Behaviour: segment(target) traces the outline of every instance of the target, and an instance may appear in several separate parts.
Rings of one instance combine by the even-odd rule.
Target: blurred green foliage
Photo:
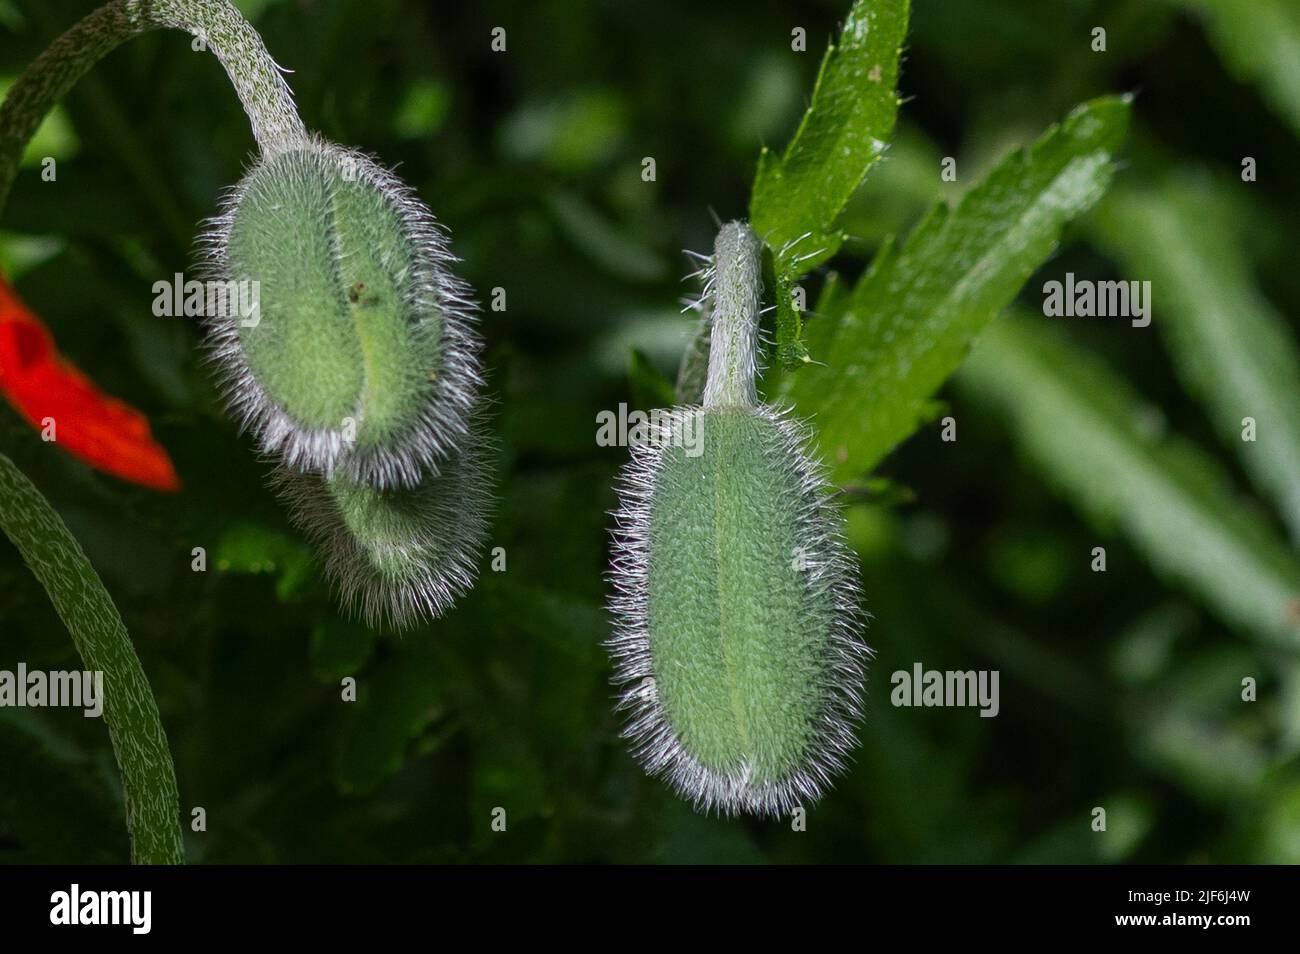
[[[1222,0],[915,0],[902,63],[897,133],[835,226],[849,235],[833,264],[806,274],[811,331],[847,294],[892,234],[904,238],[937,198],[957,199],[1083,100],[1136,90],[1130,143],[1113,192],[1028,281],[1021,300],[1039,312],[1042,282],[1063,277],[1155,279],[1154,324],[1027,317],[1055,333],[994,324],[965,387],[940,394],[959,427],[951,444],[929,423],[867,473],[888,447],[864,448],[843,480],[850,540],[861,557],[876,656],[856,763],[798,833],[780,823],[700,817],[642,774],[619,741],[603,640],[609,489],[624,452],[594,444],[596,411],[661,403],[694,324],[679,314],[685,249],[708,250],[719,218],[745,215],[761,145],[780,150],[792,137],[845,1],[717,4],[579,2],[427,4],[397,0],[244,0],[313,128],[395,164],[444,222],[482,300],[504,288],[507,310],[485,311],[502,497],[492,541],[506,557],[448,617],[399,639],[344,621],[265,484],[265,468],[221,413],[192,322],[151,315],[152,282],[190,268],[195,227],[239,174],[253,144],[221,68],[179,35],[150,35],[111,55],[66,101],[56,183],[24,170],[0,225],[0,261],[66,352],[104,387],[148,411],[186,486],[175,498],[147,494],[86,470],[0,410],[0,446],[54,503],[113,595],[150,679],[175,758],[182,810],[204,806],[209,830],[186,835],[191,861],[933,861],[1300,861],[1300,675],[1294,619],[1276,618],[1295,565],[1265,483],[1229,446],[1213,389],[1187,392],[1186,350],[1211,363],[1217,353],[1163,332],[1199,322],[1145,246],[1170,241],[1167,218],[1212,206],[1234,228],[1233,258],[1191,239],[1175,251],[1225,302],[1250,304],[1259,340],[1295,342],[1300,278],[1292,264],[1300,185],[1294,173],[1294,59],[1278,54],[1243,63],[1222,34],[1249,14],[1214,19]],[[119,787],[104,727],[63,710],[0,710],[0,860],[126,860]],[[81,668],[60,621],[14,549],[0,546],[0,667]],[[889,706],[890,674],[918,661],[930,669],[1000,669],[1001,714]],[[53,37],[94,5],[84,0],[0,0],[0,77],[15,77]],[[1132,532],[1114,505],[1180,507],[1193,498],[1217,532],[1170,539],[1162,526]],[[1103,461],[1083,440],[1053,456],[1033,438],[1073,427],[1072,410],[1098,406],[1093,434],[1120,430],[1130,458]],[[1272,50],[1294,49],[1297,34],[1281,14],[1266,28]],[[1176,466],[1143,443],[1164,430],[1181,435]],[[1124,498],[1125,466],[1165,496]],[[1233,580],[1280,595],[1246,605],[1227,592]],[[1200,571],[1167,573],[1172,541]],[[356,676],[358,702],[342,703],[340,680]],[[191,572],[192,547],[208,549],[208,572]],[[1090,571],[1093,547],[1107,547],[1107,572]],[[489,49],[494,26],[507,28],[507,53]],[[1160,411],[1132,421],[1136,393]],[[1090,830],[1094,806],[1107,807],[1107,832]],[[793,27],[807,29],[807,53],[790,50]],[[1285,407],[1285,361],[1269,391]],[[941,181],[941,158],[956,158],[957,182]],[[1258,680],[1258,702],[1240,700],[1245,676]],[[1258,181],[1241,181],[1242,158],[1257,160]],[[496,806],[507,808],[508,832],[489,827]],[[853,394],[843,395],[837,414],[852,425]],[[644,157],[656,158],[656,181],[641,179]],[[1095,27],[1107,29],[1106,52],[1092,50]],[[1211,471],[1220,496],[1196,496]]]

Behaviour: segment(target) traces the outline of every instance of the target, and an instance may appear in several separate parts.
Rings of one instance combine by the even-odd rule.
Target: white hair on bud
[[[654,439],[634,445],[620,476],[609,580],[614,588],[608,604],[614,619],[614,634],[606,644],[615,665],[614,683],[621,687],[618,708],[627,713],[623,736],[631,741],[633,753],[648,774],[662,778],[700,810],[728,815],[743,812],[775,817],[818,799],[844,767],[855,742],[855,727],[861,718],[866,665],[872,654],[863,637],[867,615],[862,609],[856,558],[843,539],[839,509],[829,495],[823,470],[804,450],[812,445],[809,430],[788,412],[761,405],[748,410],[775,425],[782,441],[789,474],[800,489],[800,503],[796,516],[811,592],[827,595],[833,609],[816,719],[818,728],[797,772],[776,783],[754,784],[749,765],[728,773],[705,766],[687,750],[671,725],[654,689],[655,661],[650,638],[648,612],[652,510],[660,468],[672,435],[687,427],[687,417],[708,411],[684,406],[666,411]]]
[[[469,287],[451,271],[458,260],[449,250],[445,230],[411,188],[366,154],[313,137],[294,147],[322,154],[355,170],[356,177],[375,186],[392,203],[413,252],[413,268],[406,307],[419,321],[431,325],[435,314],[440,324],[440,360],[430,392],[414,422],[403,433],[381,445],[360,445],[348,440],[341,423],[338,428],[306,428],[297,423],[266,392],[248,364],[239,338],[239,316],[207,315],[208,351],[229,409],[242,430],[253,433],[260,450],[279,459],[287,469],[341,477],[378,488],[414,487],[429,473],[437,474],[443,460],[461,451],[470,436],[470,417],[483,384],[480,362],[481,341],[475,326],[478,312]],[[208,221],[199,243],[206,278],[229,281],[228,248],[235,215],[248,183],[248,174],[224,196],[219,214]],[[359,425],[364,415],[359,406],[353,418]],[[276,159],[293,150],[279,150],[271,158]]]
[[[400,578],[379,572],[341,514],[338,504],[320,475],[292,471],[278,465],[270,480],[289,510],[291,520],[315,546],[323,561],[323,568],[346,612],[359,616],[372,628],[388,624],[399,631],[440,616],[474,585],[491,523],[493,445],[477,418],[471,424],[471,436],[456,455],[446,460],[439,474],[425,479],[437,486],[372,492],[415,494],[407,539],[383,543],[386,549],[400,552],[403,570]]]

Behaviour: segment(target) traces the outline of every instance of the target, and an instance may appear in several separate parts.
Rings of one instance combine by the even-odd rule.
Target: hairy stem
[[[704,406],[753,406],[757,405],[756,376],[757,342],[762,285],[761,258],[762,244],[746,222],[736,221],[723,226],[715,240],[714,271],[711,282],[712,312],[708,370],[703,399]]]
[[[74,537],[46,499],[6,455],[0,453],[0,526],[44,588],[70,633],[86,670],[104,673],[103,714],[123,780],[126,815],[133,862],[140,864],[180,864],[184,861],[177,786],[173,762],[153,694],[124,624],[106,589]]]
[[[308,135],[293,103],[292,94],[256,31],[227,0],[113,0],[82,19],[52,43],[19,78],[0,107],[0,211],[4,206],[23,152],[47,113],[98,61],[127,40],[154,29],[171,28],[186,31],[202,39],[221,61],[249,118],[255,139],[263,153],[273,153],[302,140]]]

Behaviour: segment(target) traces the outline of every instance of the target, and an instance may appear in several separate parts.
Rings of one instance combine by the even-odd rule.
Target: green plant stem
[[[44,588],[69,631],[86,670],[104,673],[103,714],[122,775],[126,815],[134,864],[181,864],[184,860],[177,785],[172,758],[149,683],[118,611],[79,544],[44,497],[7,456],[0,454],[0,525]]]
[[[115,0],[92,12],[55,40],[15,83],[0,109],[0,211],[5,203],[25,147],[51,108],[103,57],[130,38],[155,29],[174,28],[193,34],[214,52],[223,65],[250,120],[255,139],[264,154],[273,153],[302,140],[308,135],[293,103],[292,94],[256,31],[227,0]]]
[[[737,221],[723,225],[715,242],[713,273],[710,292],[713,305],[707,378],[703,398],[704,406],[731,406],[752,407],[757,404],[756,377],[757,340],[762,287],[761,242],[746,222]]]
[[[104,672],[104,715],[123,780],[127,824],[135,863],[182,863],[184,859],[174,767],[153,694],[124,625],[106,589],[73,536],[42,495],[6,456],[0,454],[0,525],[45,588],[70,633],[87,670]],[[291,92],[255,30],[227,0],[115,0],[92,12],[59,37],[19,78],[0,107],[0,211],[8,196],[24,149],[51,108],[99,61],[126,40],[153,29],[174,28],[191,33],[215,53],[223,65],[250,120],[254,136],[264,156],[302,142],[308,135],[294,106]]]

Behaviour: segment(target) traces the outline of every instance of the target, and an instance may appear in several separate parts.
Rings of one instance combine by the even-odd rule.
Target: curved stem
[[[122,775],[127,825],[135,864],[180,864],[184,862],[178,793],[173,762],[152,691],[122,620],[106,589],[74,537],[44,497],[8,457],[0,452],[0,525],[44,588],[69,632],[87,671],[104,673],[103,714]]]
[[[291,92],[257,32],[227,0],[113,0],[82,19],[52,43],[15,83],[0,109],[0,207],[2,211],[23,152],[48,112],[96,62],[127,40],[154,29],[178,28],[201,38],[222,63],[249,118],[255,139],[263,153],[273,153],[308,137],[294,104]]]
[[[753,406],[757,405],[756,376],[757,342],[762,285],[761,258],[762,243],[745,221],[735,221],[723,226],[716,238],[710,292],[713,307],[707,378],[703,398],[704,406]]]
[[[0,526],[40,581],[70,633],[87,670],[104,673],[103,711],[122,776],[133,862],[182,864],[184,858],[175,770],[152,691],[123,622],[102,583],[73,536],[42,495],[7,457],[0,453]],[[217,55],[232,82],[263,154],[278,152],[308,138],[289,89],[254,29],[227,0],[114,0],[92,12],[59,37],[19,78],[0,107],[0,210],[5,204],[24,149],[51,108],[101,59],[126,40],[155,28],[177,28],[193,34]]]

